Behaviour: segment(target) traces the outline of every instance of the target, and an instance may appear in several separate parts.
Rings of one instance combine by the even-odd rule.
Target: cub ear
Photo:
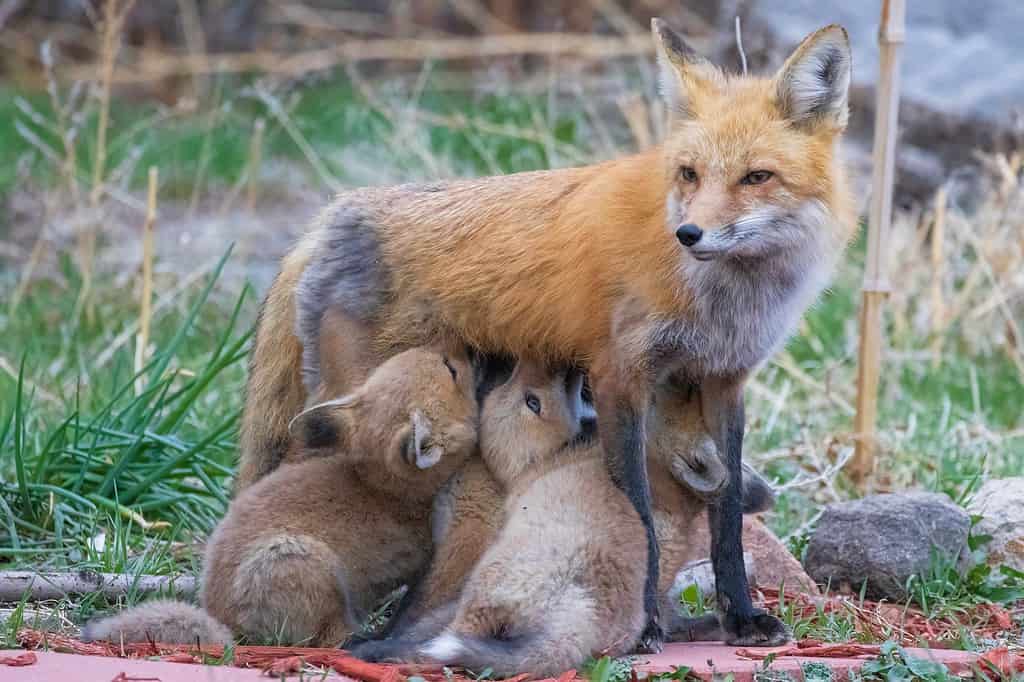
[[[346,447],[348,443],[347,425],[343,411],[354,407],[360,399],[356,393],[341,398],[319,403],[308,408],[292,419],[289,425],[289,433],[304,449],[340,449]]]
[[[401,441],[402,455],[407,463],[421,470],[430,468],[438,463],[444,454],[443,446],[430,443],[431,425],[428,419],[418,410],[414,410],[410,417],[410,426],[405,430]]]
[[[721,72],[689,46],[665,21],[659,18],[652,18],[651,26],[656,48],[659,71],[659,86],[660,92],[672,116],[689,117],[693,115],[693,103],[702,90],[714,85],[722,79]]]
[[[830,25],[819,30],[806,37],[784,64],[775,78],[777,100],[785,115],[789,120],[802,125],[813,125],[819,122],[826,122],[842,130],[846,127],[848,116],[848,93],[851,80],[852,60],[848,36],[844,28],[838,25]]]

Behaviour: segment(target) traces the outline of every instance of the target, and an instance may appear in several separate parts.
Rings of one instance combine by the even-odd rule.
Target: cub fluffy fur
[[[181,642],[225,642],[233,632],[253,640],[324,646],[340,645],[363,621],[366,615],[392,590],[413,578],[428,562],[431,549],[431,498],[474,451],[477,444],[477,406],[471,366],[465,358],[450,358],[428,349],[411,349],[388,360],[353,394],[313,406],[294,419],[293,430],[305,449],[326,455],[284,466],[240,494],[210,538],[205,557],[200,598],[202,609],[166,601],[147,603],[113,617],[88,624],[84,633],[87,639]]]

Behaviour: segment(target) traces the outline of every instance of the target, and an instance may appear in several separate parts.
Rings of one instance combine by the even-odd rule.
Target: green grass
[[[564,149],[579,159],[590,151],[580,149],[585,123],[583,112],[550,113],[541,97],[511,94],[502,96],[426,88],[417,101],[436,118],[399,130],[393,107],[402,106],[393,96],[357,88],[351,81],[343,79],[304,88],[271,88],[260,83],[217,85],[201,111],[186,111],[150,103],[118,102],[112,108],[106,167],[115,175],[123,175],[128,187],[142,188],[149,165],[161,167],[161,199],[190,199],[194,191],[230,186],[244,177],[250,158],[250,145],[257,119],[265,121],[263,160],[287,163],[302,172],[308,182],[331,187],[332,183],[366,184],[376,177],[405,180],[436,175],[470,175],[540,169],[559,162],[552,154]],[[62,118],[58,113],[68,105],[40,93],[17,92],[0,84],[0,197],[15,187],[20,169],[37,182],[56,183],[55,160],[65,159],[62,130],[73,131],[77,176],[82,183],[91,177],[95,153],[97,115],[84,99]],[[303,152],[305,144],[314,151],[315,163]]]
[[[236,456],[236,430],[243,394],[245,356],[257,300],[234,282],[219,287],[216,271],[184,291],[154,319],[151,358],[136,377],[132,326],[138,318],[136,280],[102,275],[95,286],[90,315],[78,310],[80,276],[67,255],[58,269],[35,281],[14,310],[11,299],[20,269],[0,270],[0,356],[14,372],[0,371],[0,567],[84,568],[135,573],[169,573],[196,568],[194,555],[169,551],[171,545],[206,535],[225,508]],[[258,83],[215,84],[210,99],[193,113],[119,100],[114,104],[108,167],[126,192],[140,192],[147,166],[160,165],[162,204],[219,196],[246,177],[255,120],[267,121],[262,158],[266,202],[290,187],[276,178],[281,168],[296,172],[304,183],[326,193],[336,183],[363,184],[526,170],[573,163],[605,155],[592,114],[573,104],[553,106],[545,97],[513,93],[486,95],[435,89],[430,77],[421,91],[378,85],[369,100],[359,83],[341,80],[264,90]],[[992,439],[983,435],[1021,429],[1021,377],[1005,353],[966,343],[966,329],[956,323],[945,330],[945,352],[937,366],[908,352],[927,348],[932,338],[892,326],[888,337],[896,355],[886,365],[881,393],[882,471],[895,488],[918,486],[947,493],[963,504],[987,477],[1024,473],[1024,437]],[[855,326],[863,245],[857,244],[832,289],[808,315],[802,330],[778,359],[760,370],[749,396],[748,457],[785,488],[767,522],[799,555],[812,521],[823,504],[857,494],[842,475],[789,488],[835,462],[850,444],[851,416],[840,403],[852,401],[856,357]],[[48,96],[0,90],[0,196],[20,190],[18,167],[27,170],[30,186],[60,193],[65,180],[43,148],[62,156],[58,119]],[[948,609],[992,596],[1011,576],[979,576],[955,581],[947,566],[914,586],[920,602]],[[76,177],[84,189],[91,174],[96,115],[85,101],[76,136]],[[839,614],[821,614],[820,618],[790,623],[803,635],[839,641],[852,638],[851,623]],[[611,120],[612,145],[628,149],[621,121]],[[82,614],[102,606],[83,599]]]

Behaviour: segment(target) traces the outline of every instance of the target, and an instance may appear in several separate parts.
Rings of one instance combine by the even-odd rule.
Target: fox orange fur
[[[443,183],[357,190],[339,195],[285,262],[264,309],[254,352],[244,424],[240,486],[248,485],[294,453],[285,428],[286,416],[315,394],[326,376],[355,386],[370,368],[401,349],[436,341],[469,345],[479,352],[575,363],[587,367],[595,390],[598,418],[610,473],[638,511],[649,541],[644,649],[658,649],[662,635],[657,616],[658,555],[644,455],[644,421],[654,387],[673,374],[700,385],[705,423],[731,475],[724,495],[709,508],[716,582],[730,641],[741,644],[779,643],[786,632],[777,619],[753,609],[742,565],[740,494],[744,379],[782,344],[829,279],[855,227],[854,208],[837,148],[846,125],[851,59],[845,30],[831,25],[808,36],[773,77],[727,75],[694,52],[660,20],[653,24],[670,124],[662,144],[634,156],[585,167]],[[319,344],[329,338],[345,340],[346,355],[322,363]]]

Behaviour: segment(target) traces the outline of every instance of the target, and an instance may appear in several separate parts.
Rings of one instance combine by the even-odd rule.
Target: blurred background
[[[223,513],[233,469],[249,331],[278,260],[330,195],[347,187],[575,165],[623,155],[658,142],[663,113],[656,97],[649,18],[664,16],[697,49],[733,72],[742,68],[735,19],[751,72],[772,72],[805,34],[827,23],[842,22],[851,34],[855,67],[850,130],[844,145],[863,211],[869,197],[880,3],[800,0],[352,0],[0,0],[0,503],[0,563],[174,572],[195,558],[189,547]],[[896,166],[896,216],[888,250],[894,285],[886,305],[886,345],[880,407],[881,449],[872,490],[918,487],[945,493],[966,509],[989,480],[1024,474],[1024,202],[1022,198],[1022,143],[1024,139],[1024,4],[1017,0],[910,0],[908,8]],[[750,460],[780,485],[780,502],[765,521],[799,559],[824,505],[864,494],[842,474],[851,454],[859,292],[865,248],[861,239],[852,250],[832,290],[808,316],[796,339],[756,374],[750,385]]]

